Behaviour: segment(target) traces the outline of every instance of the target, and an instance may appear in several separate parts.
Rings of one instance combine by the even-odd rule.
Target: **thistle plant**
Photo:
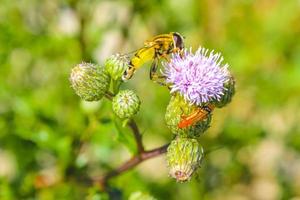
[[[166,109],[165,118],[166,124],[167,126],[173,134],[193,138],[198,137],[207,130],[210,126],[211,118],[211,114],[207,114],[209,115],[203,120],[197,121],[193,126],[189,126],[186,128],[179,128],[178,125],[179,124],[181,120],[181,116],[185,115],[186,116],[190,115],[193,111],[193,110],[197,109],[197,106],[188,102],[178,93],[174,93],[172,96]]]
[[[200,165],[201,163],[201,159],[203,158],[204,154],[203,149],[197,140],[195,139],[180,137],[178,137],[173,140],[168,148],[167,153],[167,157],[168,165],[170,169],[170,176],[174,178],[179,182],[184,182],[190,180],[191,176]]]
[[[138,149],[132,158],[119,167],[101,177],[94,180],[102,189],[107,188],[109,179],[122,173],[134,167],[143,161],[167,152],[166,161],[169,168],[169,172],[170,176],[180,182],[184,182],[190,180],[195,172],[199,169],[204,159],[204,150],[201,145],[201,138],[210,126],[214,108],[221,108],[227,105],[231,100],[235,91],[235,82],[233,77],[228,70],[228,64],[223,64],[223,58],[220,53],[215,53],[206,49],[201,47],[193,53],[191,49],[183,49],[170,55],[170,59],[162,62],[162,73],[165,83],[170,94],[170,100],[165,113],[165,119],[166,125],[170,130],[170,135],[174,138],[170,143],[151,150],[145,150],[142,140],[142,136],[134,119],[135,114],[137,114],[142,103],[136,93],[132,89],[121,90],[120,87],[124,82],[122,80],[122,75],[129,66],[131,62],[130,58],[119,54],[113,55],[107,59],[103,65],[84,63],[75,66],[72,71],[70,76],[71,84],[76,94],[86,101],[95,101],[99,100],[104,96],[112,102],[112,111],[119,120],[128,122],[124,124],[131,129]],[[134,195],[130,199],[136,199]]]
[[[224,94],[226,90],[225,85],[228,81],[229,83],[230,75],[228,69],[228,64],[222,65],[223,58],[220,53],[214,54],[213,51],[208,54],[208,50],[204,48],[199,48],[194,55],[191,50],[184,49],[183,56],[179,53],[173,55],[169,63],[164,63],[165,68],[166,82],[171,84],[171,93],[177,92],[181,94],[187,102],[200,106],[206,103],[213,101],[218,102]]]
[[[122,119],[127,118],[131,118],[139,111],[140,103],[139,97],[137,95],[134,91],[130,90],[124,90],[122,91],[121,91],[113,98],[112,103],[112,108],[114,112],[118,117]]]
[[[77,65],[73,68],[71,73],[70,78],[71,85],[78,96],[80,96],[83,100],[88,101],[97,101],[101,99],[107,91],[109,86],[110,78],[108,74],[105,69],[101,66],[90,63],[82,63]]]
[[[127,57],[119,54],[117,54],[110,56],[105,62],[105,68],[108,73],[112,79],[116,81],[120,80],[124,72],[127,67],[127,63],[128,63]]]
[[[207,105],[220,108],[226,105],[230,102],[235,90],[235,83],[233,78],[228,69],[228,64],[222,64],[223,58],[220,53],[209,52],[206,48],[199,48],[194,54],[191,49],[186,49],[179,53],[173,54],[169,62],[163,62],[164,74],[166,77],[166,83],[168,83],[172,96],[166,111],[165,118],[167,125],[176,136],[175,142],[174,140],[168,149],[167,160],[169,164],[171,176],[178,181],[184,181],[189,180],[194,171],[200,166],[200,161],[203,155],[202,149],[198,146],[197,141],[204,132],[209,128],[212,116],[212,110],[206,111]],[[179,124],[183,115],[190,115],[189,121],[187,121],[191,125],[186,128],[180,128]],[[201,117],[196,117],[198,115]]]

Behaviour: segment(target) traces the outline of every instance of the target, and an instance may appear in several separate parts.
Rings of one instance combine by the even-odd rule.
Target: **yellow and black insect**
[[[153,60],[150,71],[150,79],[155,81],[160,78],[163,78],[163,76],[158,76],[156,73],[158,66],[158,61],[160,58],[164,58],[168,60],[168,55],[175,52],[180,52],[184,47],[184,39],[179,33],[175,32],[170,32],[172,33],[158,35],[144,42],[144,46],[135,52],[134,54],[130,59],[128,68],[125,71],[122,77],[123,81],[129,80],[133,75],[137,69],[147,62]]]

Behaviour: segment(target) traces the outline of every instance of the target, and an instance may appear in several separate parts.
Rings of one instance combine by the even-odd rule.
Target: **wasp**
[[[144,42],[144,46],[135,52],[133,56],[129,60],[129,64],[122,77],[124,81],[131,79],[133,75],[136,71],[140,67],[147,62],[153,60],[150,71],[150,80],[156,80],[160,78],[165,78],[162,76],[158,76],[156,73],[158,66],[158,61],[160,58],[164,58],[168,61],[168,55],[172,53],[179,52],[184,48],[184,38],[179,33],[175,32],[170,32],[172,33],[158,35]]]
[[[197,122],[201,121],[207,118],[208,115],[213,111],[215,106],[211,104],[209,104],[201,107],[197,107],[190,115],[186,116],[181,116],[181,120],[178,124],[178,128],[185,128],[190,126],[196,123]]]

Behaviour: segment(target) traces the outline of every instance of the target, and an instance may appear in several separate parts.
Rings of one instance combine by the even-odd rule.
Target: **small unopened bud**
[[[135,92],[131,90],[124,90],[122,91],[121,91],[113,98],[112,105],[113,110],[116,115],[121,119],[130,118],[138,112],[140,107],[140,103],[141,103],[139,98]]]
[[[129,61],[128,60],[124,55],[116,54],[108,58],[105,62],[105,68],[106,70],[109,74],[113,80],[120,80],[125,70],[128,66]]]
[[[86,101],[96,101],[100,100],[107,91],[109,87],[110,79],[109,75],[107,73],[104,69],[105,68],[91,63],[82,63],[77,65],[72,69],[70,77],[70,81],[73,88],[76,94]]]
[[[165,116],[165,120],[168,127],[172,132],[174,134],[187,137],[197,137],[203,133],[210,127],[212,113],[207,114],[207,116],[202,119],[198,121],[196,120],[190,125],[183,128],[179,128],[178,126],[181,121],[182,121],[184,116],[186,117],[190,115],[196,110],[198,109],[198,107],[187,102],[184,99],[180,94],[174,94],[176,95],[172,96],[166,110]]]
[[[233,77],[231,76],[228,82],[226,83],[225,83],[224,87],[226,90],[224,91],[224,95],[222,96],[220,100],[216,101],[216,100],[213,102],[216,107],[221,108],[225,106],[231,102],[232,98],[235,93],[235,81]]]
[[[133,193],[129,196],[129,198],[127,199],[132,200],[156,200],[155,198],[150,195],[149,194],[138,191]]]
[[[196,139],[186,138],[177,137],[177,138],[173,140],[167,150],[167,159],[169,170],[170,175],[174,178],[179,182],[182,182],[190,180],[191,176],[200,165],[201,164],[201,160],[204,154],[203,149]]]

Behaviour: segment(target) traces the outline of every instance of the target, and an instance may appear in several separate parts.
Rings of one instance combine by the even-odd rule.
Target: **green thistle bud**
[[[172,132],[172,133],[183,136],[188,137],[197,137],[203,133],[210,127],[211,117],[211,113],[207,115],[208,116],[204,119],[197,122],[196,122],[190,126],[183,128],[179,128],[178,125],[180,121],[181,123],[182,117],[183,116],[189,116],[197,107],[186,102],[182,96],[178,94],[177,94],[173,96],[172,96],[166,110],[165,116],[165,120],[168,127]]]
[[[131,90],[125,90],[121,91],[113,98],[112,105],[114,113],[120,118],[122,119],[126,118],[130,118],[139,111],[140,105],[140,100],[136,93]]]
[[[128,58],[124,56],[119,54],[115,54],[108,58],[105,62],[105,68],[106,70],[109,74],[113,80],[120,80],[125,70],[128,66]]]
[[[130,195],[129,200],[156,200],[155,198],[150,195],[146,193],[143,193],[139,191],[137,192],[135,192]]]
[[[182,182],[190,180],[191,176],[200,165],[201,164],[201,160],[204,154],[203,149],[196,139],[184,138],[178,137],[174,140],[173,140],[167,150],[167,159],[169,170],[170,175],[177,180],[177,181]]]
[[[110,81],[110,77],[109,76],[105,71],[103,67],[89,63],[82,63],[77,65],[72,69],[70,77],[70,81],[72,86],[75,91],[76,94],[86,101],[96,101],[100,100],[107,91],[109,86]]]
[[[170,175],[178,181],[181,182],[187,181],[191,179],[191,177],[195,171],[200,165],[201,164],[201,160],[204,154],[203,149],[199,143],[196,139],[186,138],[177,137],[175,140],[173,140],[168,148],[167,153],[167,159],[169,170]]]
[[[215,101],[213,102],[216,107],[221,108],[225,106],[231,102],[232,98],[235,93],[235,81],[233,77],[231,76],[229,80],[224,86],[225,89],[226,87],[226,89],[223,96],[222,97],[219,101]]]

